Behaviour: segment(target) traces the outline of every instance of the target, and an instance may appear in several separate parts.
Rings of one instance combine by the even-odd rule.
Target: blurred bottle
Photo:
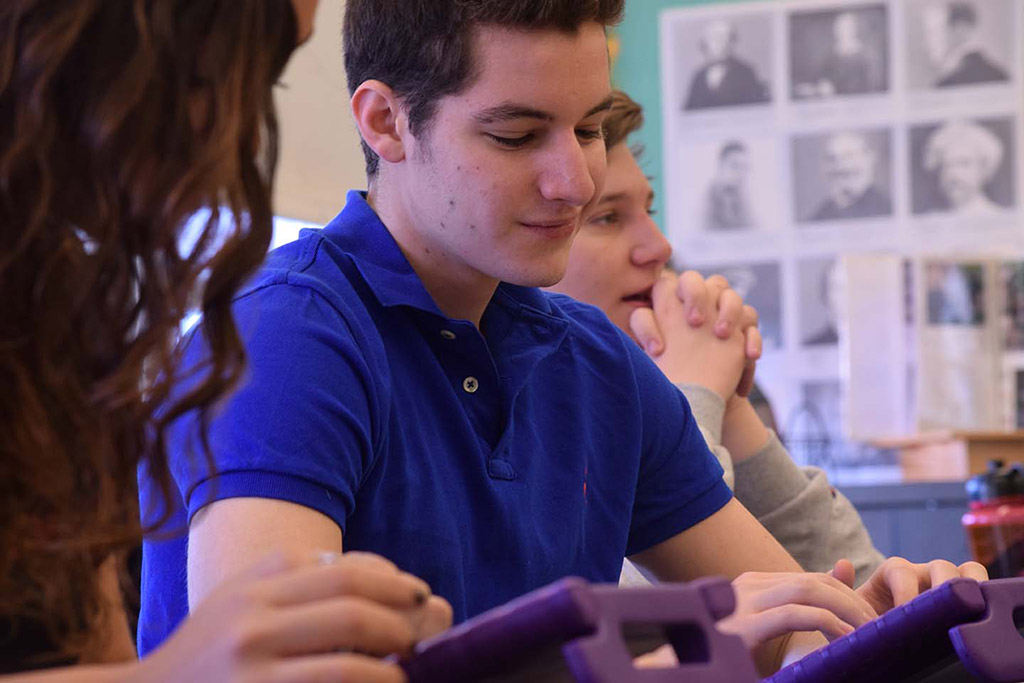
[[[989,461],[988,472],[971,478],[966,484],[970,509],[962,518],[973,559],[986,567],[991,579],[1024,576],[1024,470],[1020,464],[1005,469],[1003,461]]]

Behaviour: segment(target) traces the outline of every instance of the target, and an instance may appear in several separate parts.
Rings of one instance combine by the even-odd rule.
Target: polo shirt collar
[[[352,260],[371,291],[383,307],[408,306],[439,316],[445,317],[423,285],[421,280],[379,217],[366,200],[366,192],[351,189],[347,194],[346,207],[323,230],[324,236],[344,251],[356,257]],[[546,295],[540,289],[500,283],[492,302],[519,313],[528,312],[535,323],[544,318],[555,327],[554,333],[560,340],[567,327],[567,321],[553,309]]]
[[[380,303],[385,307],[408,306],[438,315],[443,315],[423,285],[420,279],[386,227],[366,200],[366,192],[351,189],[347,194],[346,207],[323,230],[325,237],[345,251],[357,257],[352,260],[368,286]]]

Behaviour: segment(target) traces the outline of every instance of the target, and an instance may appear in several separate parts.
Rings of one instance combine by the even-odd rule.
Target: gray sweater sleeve
[[[710,448],[725,469],[725,480],[733,489],[736,497],[787,550],[806,571],[829,572],[837,559],[848,558],[855,566],[857,586],[866,580],[885,558],[874,546],[856,510],[847,498],[831,487],[824,472],[817,468],[798,468],[774,432],[762,451],[735,465],[728,451],[721,444],[722,423],[726,404],[717,394],[703,387],[692,385],[680,385],[690,404],[696,421]]]

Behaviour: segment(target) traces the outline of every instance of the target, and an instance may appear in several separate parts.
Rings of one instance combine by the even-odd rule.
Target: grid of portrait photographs
[[[660,14],[661,89],[666,229],[678,263],[703,271],[729,274],[759,309],[767,346],[759,381],[791,443],[808,443],[806,461],[823,461],[839,466],[874,462],[874,451],[850,444],[841,401],[844,380],[839,351],[841,326],[836,308],[837,260],[845,254],[878,252],[910,257],[986,252],[1024,258],[1022,148],[1024,2],[1017,0],[755,0],[669,8]]]

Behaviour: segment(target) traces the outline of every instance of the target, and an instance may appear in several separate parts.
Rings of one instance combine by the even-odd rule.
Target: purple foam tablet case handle
[[[985,611],[985,601],[979,583],[969,579],[955,579],[928,591],[796,662],[765,679],[765,683],[860,683],[864,681],[901,681],[928,667],[953,655],[953,647],[948,636],[948,630],[957,625],[978,619]]]
[[[979,680],[1006,683],[1024,680],[1024,638],[1018,630],[1024,607],[1024,578],[978,582],[968,579],[955,579],[923,593],[918,597],[765,679],[764,683],[839,683],[869,681],[881,683],[918,679],[945,663],[961,663],[968,673],[956,680]]]
[[[1024,614],[1024,578],[996,579],[979,585],[986,602],[986,611],[980,620],[951,628],[949,636],[961,661],[968,670],[980,679],[997,683],[1012,683],[1024,679]]]
[[[595,585],[571,576],[476,617],[418,646],[413,656],[402,663],[411,683],[459,683],[473,681],[578,681],[582,683],[667,683],[684,680],[694,683],[754,683],[758,677],[742,639],[719,632],[713,624],[734,611],[736,597],[725,579],[705,579],[685,584],[668,584],[639,588],[621,589],[613,585]],[[637,669],[633,666],[634,645],[646,649],[668,639],[681,662],[673,668]]]

